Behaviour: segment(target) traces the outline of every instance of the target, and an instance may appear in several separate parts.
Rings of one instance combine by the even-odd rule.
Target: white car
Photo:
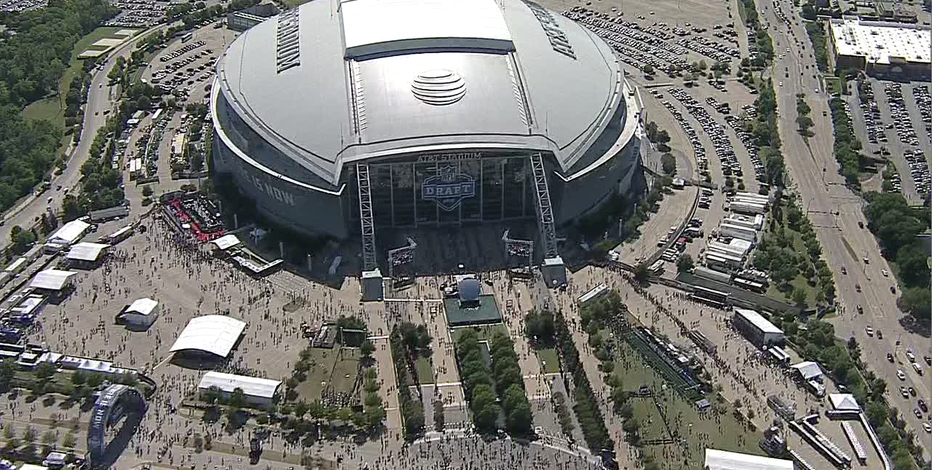
[[[911,350],[907,350],[906,355],[909,361],[911,362],[915,362],[916,360],[916,358],[914,354]]]
[[[897,370],[896,376],[897,374],[898,379],[903,380],[907,379],[905,373],[901,370]]]
[[[923,422],[922,425],[923,429],[928,433],[932,433],[932,425],[926,422]]]
[[[884,277],[888,277],[888,273],[889,274],[887,270],[882,270],[881,272]]]

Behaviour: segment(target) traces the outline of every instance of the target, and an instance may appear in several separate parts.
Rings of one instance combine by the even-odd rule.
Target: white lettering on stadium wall
[[[245,170],[245,169],[240,168],[245,178],[251,182],[260,191],[264,192],[269,196],[278,201],[293,207],[296,205],[294,195],[287,191],[278,188],[266,182],[259,176],[252,175]]]
[[[482,158],[481,152],[463,152],[461,153],[439,154],[430,154],[418,156],[417,163],[433,163],[457,161],[477,160]]]
[[[540,23],[551,44],[553,50],[573,59],[576,59],[575,53],[565,34],[560,28],[556,20],[549,10],[529,0],[524,0],[524,2],[530,9]]]

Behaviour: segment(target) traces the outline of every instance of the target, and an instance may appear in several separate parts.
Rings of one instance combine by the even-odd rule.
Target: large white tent
[[[49,237],[47,241],[50,243],[62,245],[70,245],[77,241],[87,231],[90,226],[91,225],[81,220],[75,220],[65,224]]]
[[[795,470],[795,463],[790,460],[785,460],[753,455],[710,449],[706,449],[704,467],[709,470]]]
[[[198,387],[201,392],[207,391],[210,387],[216,387],[222,392],[224,396],[228,396],[237,388],[242,389],[248,401],[257,404],[263,405],[271,403],[274,395],[282,383],[281,381],[231,374],[215,372],[211,371],[206,373],[200,382]]]
[[[75,261],[91,263],[98,261],[103,253],[110,247],[110,245],[97,243],[82,242],[73,245],[66,256],[69,261]]]
[[[50,291],[60,291],[66,287],[70,282],[71,278],[76,274],[75,272],[52,269],[50,269],[37,273],[31,282],[29,287]]]
[[[220,315],[207,315],[193,318],[188,323],[171,348],[170,352],[187,351],[200,351],[209,353],[222,357],[227,357],[245,329],[246,323],[231,317]]]

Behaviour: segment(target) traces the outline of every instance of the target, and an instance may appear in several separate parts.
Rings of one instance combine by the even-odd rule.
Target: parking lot
[[[847,99],[848,111],[854,125],[856,133],[863,143],[865,152],[876,158],[885,158],[893,162],[898,174],[892,178],[893,189],[902,192],[910,203],[919,204],[932,190],[928,162],[931,149],[928,136],[932,128],[932,98],[927,84],[913,83],[904,84],[880,81],[869,77],[861,83],[859,93],[853,93]]]

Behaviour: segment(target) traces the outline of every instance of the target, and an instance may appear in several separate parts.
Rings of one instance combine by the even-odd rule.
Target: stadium
[[[248,30],[231,43],[219,61],[210,104],[215,133],[214,163],[216,170],[232,174],[239,187],[269,219],[303,233],[345,238],[374,236],[376,228],[465,226],[487,222],[538,218],[546,239],[557,228],[588,213],[616,191],[626,192],[640,183],[641,106],[636,90],[627,83],[612,49],[592,32],[528,0],[327,0],[302,4]]]

